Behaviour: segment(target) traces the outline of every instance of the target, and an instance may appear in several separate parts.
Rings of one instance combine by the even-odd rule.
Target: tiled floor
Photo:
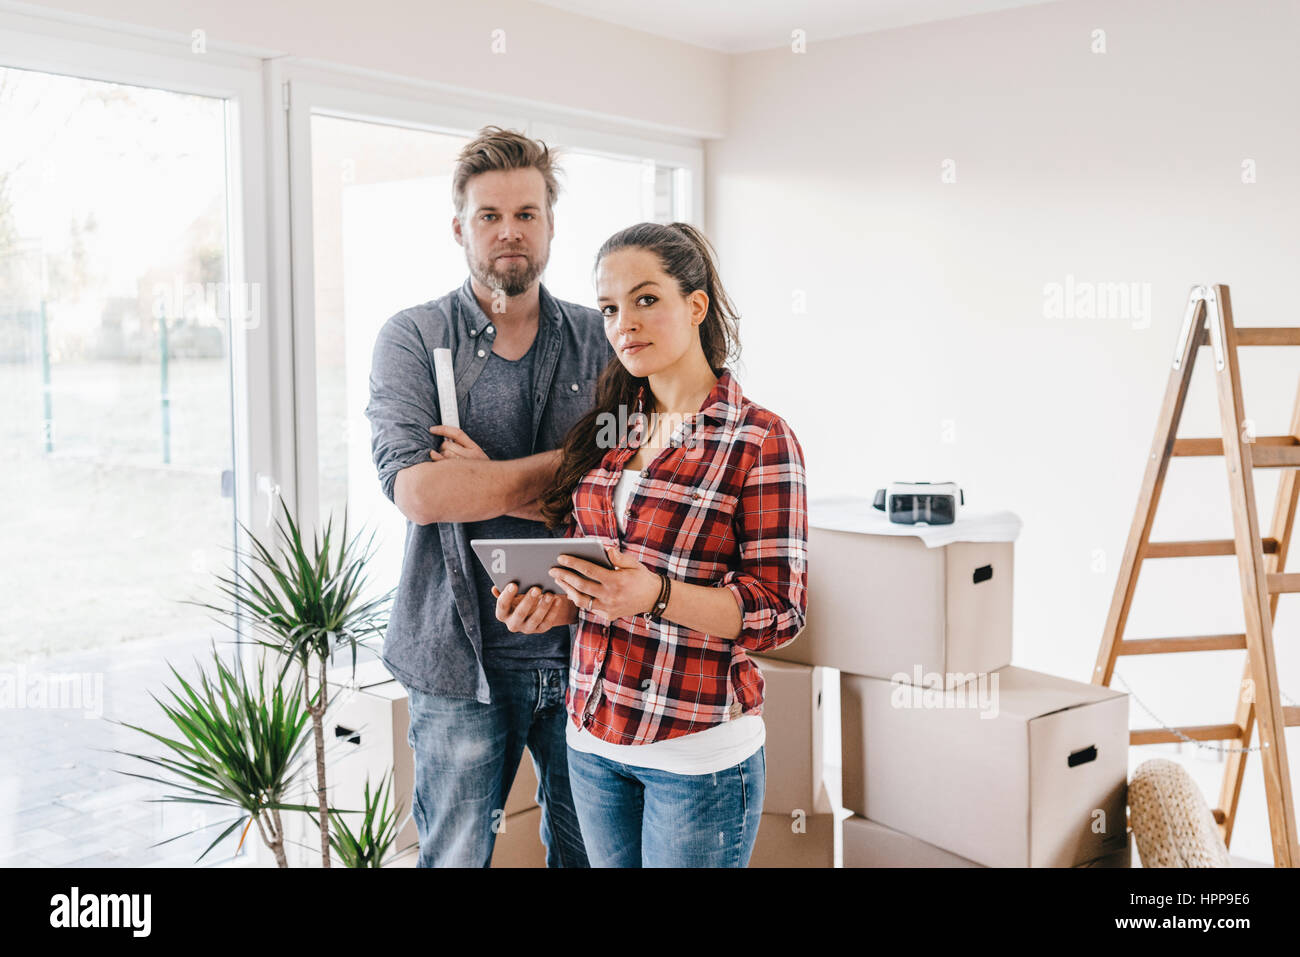
[[[203,824],[232,819],[223,809],[149,802],[166,792],[160,786],[120,772],[153,773],[149,765],[116,753],[115,749],[160,755],[162,747],[145,735],[114,723],[112,718],[166,733],[168,722],[149,692],[167,700],[163,687],[176,685],[164,659],[170,659],[189,681],[196,676],[195,656],[202,662],[210,656],[211,638],[125,644],[111,650],[26,664],[25,675],[29,680],[48,674],[102,675],[102,718],[86,716],[85,711],[24,706],[0,711],[5,721],[0,746],[0,866],[195,866],[198,856],[224,828],[213,828],[158,846],[152,846]],[[239,837],[233,835],[203,860],[203,865],[230,862]],[[218,647],[224,654],[232,651],[228,639],[218,638]]]

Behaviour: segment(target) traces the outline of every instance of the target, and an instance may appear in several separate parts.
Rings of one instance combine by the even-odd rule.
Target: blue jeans
[[[565,734],[567,667],[526,670],[486,669],[492,703],[427,694],[408,688],[410,719],[408,742],[414,750],[415,783],[412,810],[420,838],[419,867],[488,867],[506,799],[511,788],[526,744],[533,756],[539,785],[536,798],[542,809],[540,834],[547,851],[547,867],[588,867],[588,862],[570,790]]]
[[[632,766],[569,748],[568,757],[574,800],[592,867],[747,867],[756,839],[765,793],[765,747],[761,747],[752,757],[718,773],[688,775]]]

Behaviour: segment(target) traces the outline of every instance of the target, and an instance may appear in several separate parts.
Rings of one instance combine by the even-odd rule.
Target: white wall
[[[634,31],[523,0],[369,0],[364,5],[346,0],[270,0],[258,3],[231,3],[226,0],[98,0],[40,0],[36,3],[2,3],[0,8],[97,18],[188,39],[193,30],[204,30],[209,46],[228,44],[449,85],[480,93],[532,100],[589,114],[625,119],[691,135],[715,135],[723,129],[726,54]],[[492,53],[493,31],[504,30],[505,54]]]
[[[1015,664],[1089,681],[1189,287],[1196,282],[1230,283],[1238,325],[1298,325],[1293,281],[1300,252],[1299,62],[1293,53],[1300,6],[1268,0],[1089,0],[1045,5],[884,32],[733,58],[728,90],[728,129],[707,152],[709,221],[720,250],[722,275],[744,314],[745,390],[790,420],[806,451],[812,494],[870,492],[892,480],[958,480],[971,507],[1014,509],[1025,521],[1015,571]],[[1130,621],[1129,637],[1240,631],[1242,614],[1232,558],[1147,563]],[[1244,652],[1120,659],[1118,674],[1166,724],[1230,721]],[[1175,461],[1154,538],[1231,537],[1222,459]],[[1150,283],[1150,321],[1045,317],[1044,285],[1076,281]],[[1297,381],[1297,353],[1267,349],[1244,358],[1246,406],[1262,435],[1286,431]],[[1258,760],[1251,760],[1233,853],[1271,862]],[[1282,598],[1278,634],[1281,685],[1300,701],[1297,598]],[[1181,435],[1219,434],[1212,376],[1201,367]],[[1183,754],[1215,807],[1221,765]],[[1267,522],[1276,474],[1256,483]],[[1241,163],[1256,161],[1258,183],[1242,184]],[[1105,30],[1107,53],[1089,52],[1096,28]],[[1300,734],[1289,733],[1292,770],[1300,763]],[[940,182],[945,159],[955,161],[956,182]],[[1166,748],[1134,750],[1135,760],[1173,751]],[[1132,725],[1152,726],[1134,703]],[[792,308],[806,294],[806,315]]]

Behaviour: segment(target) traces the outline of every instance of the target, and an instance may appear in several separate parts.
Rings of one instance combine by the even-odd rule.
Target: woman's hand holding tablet
[[[594,563],[572,555],[561,555],[556,559],[561,568],[552,568],[549,573],[564,589],[568,598],[582,608],[611,621],[644,613],[650,610],[660,592],[661,577],[629,554],[613,548],[605,548],[606,556],[613,567]]]

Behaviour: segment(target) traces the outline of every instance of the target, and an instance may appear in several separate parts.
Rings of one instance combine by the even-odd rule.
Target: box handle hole
[[[347,728],[341,725],[337,725],[335,729],[335,734],[336,738],[344,738],[348,743],[357,744],[361,744],[361,737],[359,731]]]
[[[1068,758],[1068,766],[1073,767],[1093,761],[1097,758],[1097,749],[1095,745],[1072,752]]]
[[[973,575],[973,583],[976,584],[989,580],[993,577],[993,570],[992,565],[985,565],[975,569]]]

